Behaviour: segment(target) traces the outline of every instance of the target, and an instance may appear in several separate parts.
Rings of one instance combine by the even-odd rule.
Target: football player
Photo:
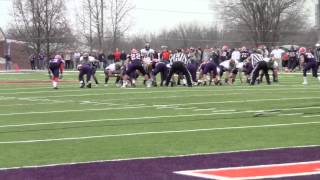
[[[117,77],[116,82],[117,85],[120,82],[121,78],[121,65],[119,64],[113,63],[106,67],[104,71],[105,75],[105,85],[107,88],[109,79],[111,76],[115,76]]]
[[[225,61],[221,63],[220,64],[220,77],[224,76],[223,75],[225,71],[226,72],[225,79],[225,83],[229,84],[233,84],[235,81],[236,76],[238,72],[238,70],[237,65],[238,65],[237,61],[236,61],[232,59],[230,60]]]
[[[305,47],[301,47],[299,50],[300,58],[300,62],[303,67],[303,85],[307,85],[308,84],[307,77],[307,73],[311,68],[312,70],[313,77],[317,78],[320,82],[320,77],[318,77],[318,65],[314,55],[312,54],[310,49],[307,50]]]
[[[144,48],[140,50],[143,65],[146,72],[149,78],[152,76],[152,72],[153,66],[152,68],[155,52],[153,49],[152,50],[149,43],[146,43]]]
[[[78,68],[79,72],[79,76],[80,88],[84,88],[87,84],[87,88],[91,88],[91,84],[92,70],[92,64],[89,59],[89,54],[87,53],[83,53],[85,54],[81,57],[80,58],[80,63],[77,68]],[[86,82],[84,81],[84,77],[86,74]]]
[[[54,89],[58,89],[58,85],[59,79],[61,79],[63,78],[64,66],[64,61],[60,55],[56,55],[54,58],[49,61],[48,71],[50,79],[52,80],[52,85]]]
[[[126,71],[124,74],[123,79],[123,83],[122,88],[126,88],[128,84],[129,76],[131,76],[137,69],[144,77],[146,82],[146,86],[149,88],[150,88],[152,84],[152,80],[151,82],[150,79],[143,66],[143,62],[142,61],[140,51],[139,53],[136,49],[132,49],[131,51],[130,58],[130,63],[129,63]],[[135,81],[136,77],[131,77],[132,79],[132,84],[135,85]]]
[[[219,68],[218,67],[213,61],[210,61],[205,65],[203,73],[204,77],[207,77],[207,80],[209,80],[209,85],[211,85],[212,79],[216,85],[221,85],[220,77],[218,72]]]

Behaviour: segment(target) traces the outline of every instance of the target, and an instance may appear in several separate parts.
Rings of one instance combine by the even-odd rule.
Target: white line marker
[[[320,117],[320,115],[311,115],[307,116],[302,116],[303,118],[307,118]]]
[[[206,109],[195,109],[192,111],[213,111],[217,109],[215,108],[210,108]]]
[[[119,137],[140,136],[146,135],[167,134],[188,133],[198,132],[213,131],[229,130],[248,129],[262,128],[283,127],[290,126],[309,125],[313,125],[320,124],[319,120],[316,122],[292,123],[282,124],[270,124],[266,125],[248,126],[244,126],[226,127],[218,128],[196,129],[187,129],[183,130],[169,131],[139,132],[135,133],[117,134],[100,135],[94,136],[71,137],[62,138],[42,139],[25,140],[11,141],[0,141],[0,144],[24,144],[35,143],[48,142],[69,141],[84,140],[91,139],[106,138]]]
[[[305,114],[303,113],[293,113],[289,114],[280,114],[277,116],[297,116]]]
[[[160,105],[152,105],[158,107],[170,108],[167,106],[179,108],[176,106],[193,105],[213,104],[220,104],[235,103],[239,103],[258,102],[279,101],[296,100],[318,99],[320,99],[320,97],[307,97],[303,98],[287,98],[267,99],[256,99],[250,100],[230,101],[223,101],[219,102],[215,101],[211,102],[206,102],[188,103],[180,104]],[[40,114],[62,113],[73,112],[79,112],[84,111],[84,109],[78,110],[80,109],[73,110],[75,109],[70,109],[70,110],[50,111],[29,112],[14,113],[10,113],[0,114],[0,116],[6,116],[21,115]],[[119,108],[113,108],[93,109],[89,109],[85,111],[94,111],[111,110],[115,110],[128,109],[132,109],[147,108],[151,106],[133,106],[131,107],[129,106],[125,107]],[[307,107],[307,109],[319,109],[320,107],[314,106],[316,107]],[[289,110],[292,109],[298,110],[301,109],[306,109],[305,107],[303,108],[289,108]],[[249,111],[252,112],[258,112],[256,111]],[[281,109],[284,110],[288,110],[286,109]]]
[[[73,121],[62,121],[42,123],[38,123],[20,124],[4,125],[0,125],[0,128],[17,127],[35,126],[46,125],[70,124],[79,123],[91,123],[96,122],[117,121],[138,120],[147,119],[151,119],[172,118],[187,117],[202,116],[221,115],[242,114],[249,113],[253,113],[265,111],[267,112],[270,111],[274,111],[271,109],[269,110],[252,110],[240,111],[236,112],[235,110],[222,110],[219,112],[205,113],[207,114],[201,113],[203,114],[191,114],[177,115],[157,116],[134,117],[128,118],[120,118],[100,119],[89,120]],[[289,111],[294,110],[315,109],[320,109],[320,105],[319,107],[314,107],[294,108],[279,109],[276,111]],[[104,109],[98,109],[101,110],[106,110]]]
[[[51,114],[56,113],[79,112],[97,111],[114,110],[131,109],[147,108],[150,106],[127,106],[123,107],[115,108],[110,108],[92,109],[76,109],[53,111],[46,111],[32,112],[14,113],[0,114],[0,116],[6,116],[23,115],[40,114]]]

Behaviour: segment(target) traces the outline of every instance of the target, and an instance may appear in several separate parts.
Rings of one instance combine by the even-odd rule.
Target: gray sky
[[[214,17],[212,10],[209,8],[209,4],[210,0],[130,0],[136,7],[131,13],[131,17],[133,24],[130,30],[129,34],[146,33],[153,32],[157,32],[163,29],[168,29],[180,23],[189,22],[196,22],[200,24],[207,25],[211,25],[219,23]],[[7,24],[12,19],[10,15],[11,10],[11,6],[12,0],[0,0],[0,27],[6,29]],[[80,0],[68,0],[68,18],[74,22],[76,18],[73,18],[75,10],[79,4]],[[310,2],[310,11],[314,14],[314,8]],[[311,2],[314,2],[314,0],[308,0]]]
[[[185,22],[192,22],[196,21],[202,24],[207,24],[211,25],[214,19],[212,13],[212,12],[209,8],[209,0],[130,0],[136,7],[131,13],[131,19],[133,19],[133,25],[130,30],[131,34],[147,32],[156,32],[162,29],[166,29],[180,23]],[[1,16],[0,26],[5,30],[8,23],[12,19],[10,15],[12,0],[0,0],[0,18]],[[80,1],[76,0],[69,0],[67,7],[69,12],[68,15],[70,19],[74,22],[74,19],[71,18],[75,14],[74,11],[79,8]]]

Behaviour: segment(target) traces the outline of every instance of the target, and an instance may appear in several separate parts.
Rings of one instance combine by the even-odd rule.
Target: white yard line
[[[71,121],[66,121],[58,122],[60,121],[55,122],[39,123],[22,124],[10,125],[1,125],[0,128],[17,127],[35,126],[46,125],[68,124],[83,123],[103,122],[110,121],[123,121],[134,120],[153,119],[172,118],[188,117],[201,116],[209,116],[218,114],[218,113],[209,113],[207,114],[198,114],[180,115],[176,115],[158,116],[150,116],[140,117],[122,118],[118,118],[100,119],[89,120]],[[230,114],[229,112],[227,113],[222,113],[224,114]],[[242,111],[241,113],[243,113]]]
[[[236,112],[236,110],[220,110],[210,113],[192,114],[176,115],[156,116],[147,116],[139,117],[119,118],[115,118],[97,119],[89,120],[69,121],[61,121],[53,122],[35,123],[21,124],[1,125],[0,128],[21,127],[33,126],[50,125],[68,124],[85,123],[103,122],[112,121],[124,121],[133,120],[154,119],[171,118],[192,117],[208,116],[217,115],[222,115],[243,114],[250,113],[265,112],[269,112],[274,110],[275,109],[271,109],[267,110],[250,110],[240,111]],[[277,111],[288,111],[297,110],[316,109],[320,109],[320,106],[316,107],[312,106],[314,107],[293,108],[277,109]]]
[[[63,113],[72,112],[92,111],[97,111],[112,110],[131,109],[147,108],[154,107],[158,108],[161,107],[166,107],[168,106],[178,108],[180,108],[176,106],[195,105],[214,104],[221,104],[236,103],[240,103],[259,102],[278,101],[298,100],[318,99],[320,99],[320,97],[307,97],[303,98],[287,98],[267,99],[259,99],[249,100],[229,101],[222,101],[218,102],[214,101],[210,102],[187,103],[181,104],[167,104],[163,105],[143,106],[130,106],[115,108],[111,108],[91,109],[74,109],[55,111],[46,111],[30,112],[12,113],[8,113],[0,114],[0,116],[7,116],[22,115],[41,114]],[[316,106],[314,107],[307,107],[310,109],[318,109],[320,108]],[[288,108],[291,109],[306,109],[304,108]]]
[[[315,122],[294,123],[280,124],[271,124],[252,126],[241,126],[227,127],[217,128],[195,129],[187,129],[183,130],[167,131],[161,131],[139,132],[134,133],[118,134],[111,134],[103,135],[91,136],[69,137],[63,138],[41,139],[26,140],[10,141],[0,141],[0,144],[25,144],[34,143],[49,142],[70,141],[82,140],[93,139],[105,138],[120,137],[138,136],[151,135],[168,134],[187,133],[214,131],[232,130],[247,129],[264,128],[283,127],[292,126],[309,125],[313,125],[320,124],[320,120]]]
[[[257,102],[262,102],[275,101],[279,101],[296,100],[301,100],[316,99],[320,99],[320,97],[305,97],[301,98],[285,98],[269,99],[260,99],[246,100],[232,101],[228,101],[216,102],[218,101],[210,102],[198,102],[192,103],[176,104],[170,104],[173,106],[190,105],[196,105],[213,104],[219,104],[236,103],[240,103]]]
[[[0,114],[0,116],[6,116],[23,115],[42,114],[46,114],[61,113],[80,112],[97,111],[115,110],[130,109],[132,109],[147,108],[151,106],[126,106],[124,107],[113,108],[109,108],[91,109],[75,109],[69,110],[51,111],[47,111],[31,112],[13,113]]]
[[[303,113],[292,113],[288,114],[280,114],[277,116],[297,116],[305,114]]]
[[[302,116],[303,118],[307,118],[320,117],[319,113],[318,115],[314,115]]]
[[[235,90],[240,91],[286,91],[287,93],[288,88],[264,88],[266,89],[260,88],[256,88],[245,86],[247,87],[241,88],[224,89],[204,88],[200,87],[192,89],[178,88],[174,88],[173,92],[172,89],[168,90],[158,90],[154,89],[138,88],[132,88],[133,92],[132,91],[128,92],[130,89],[126,89],[127,91],[106,93],[94,94],[93,93],[90,95],[112,95],[133,94],[145,94],[162,93],[166,93],[187,92],[221,92],[232,91],[234,92]],[[73,90],[64,90],[54,91],[50,90],[46,91],[28,91],[20,92],[0,93],[0,95],[22,94],[32,94],[49,93],[56,92],[54,93],[71,92],[80,92],[85,90],[79,89],[75,89]],[[290,88],[290,90],[316,90],[320,88],[316,87],[303,87],[299,86],[296,88]],[[80,94],[82,95],[78,95],[68,96],[70,95],[62,96],[46,96],[49,97],[71,97],[86,96],[90,94],[83,94],[85,95]],[[111,90],[109,89],[94,89],[93,87],[92,91],[102,91]],[[143,91],[135,91],[137,90],[145,90]],[[120,90],[118,89],[111,89],[114,90]],[[267,86],[265,87],[269,87],[271,86]]]
[[[192,111],[213,111],[217,109],[215,108],[208,108],[204,109],[195,109]]]

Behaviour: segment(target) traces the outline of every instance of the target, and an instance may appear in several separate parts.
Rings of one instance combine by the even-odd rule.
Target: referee
[[[271,84],[270,79],[268,72],[268,65],[266,61],[265,62],[262,54],[263,54],[262,50],[258,49],[253,52],[253,53],[247,60],[252,63],[253,70],[252,72],[250,85],[255,85],[256,80],[259,76],[260,69],[261,70],[262,70],[264,75],[265,75],[267,83],[270,85]]]
[[[192,84],[190,74],[188,70],[187,69],[186,65],[190,63],[186,56],[182,51],[181,49],[177,49],[176,51],[177,51],[171,58],[170,60],[171,68],[168,76],[166,80],[166,84],[164,85],[168,86],[171,79],[174,73],[178,74],[181,73],[186,77],[187,83],[189,87],[192,87]]]

